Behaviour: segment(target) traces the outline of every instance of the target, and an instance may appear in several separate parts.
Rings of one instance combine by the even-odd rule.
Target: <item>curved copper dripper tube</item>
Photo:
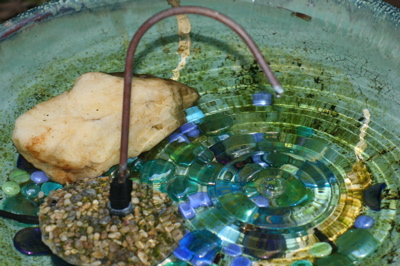
[[[124,73],[124,86],[121,137],[120,162],[117,174],[119,176],[114,178],[111,185],[110,198],[110,209],[112,214],[119,215],[125,215],[132,208],[130,195],[132,187],[127,180],[129,175],[127,167],[129,136],[131,96],[133,57],[139,42],[143,35],[157,22],[165,18],[181,14],[197,14],[213,18],[223,23],[228,26],[240,36],[249,48],[275,91],[278,97],[283,93],[283,89],[271,70],[265,59],[255,43],[246,31],[238,24],[228,17],[216,11],[202,7],[192,6],[184,6],[182,7],[176,7],[165,10],[155,15],[142,24],[133,37],[128,48]],[[125,210],[121,212],[118,210]]]

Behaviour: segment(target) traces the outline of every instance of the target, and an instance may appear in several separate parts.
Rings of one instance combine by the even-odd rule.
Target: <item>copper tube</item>
[[[175,7],[160,12],[152,17],[142,24],[133,37],[130,43],[127,53],[124,74],[124,83],[123,104],[121,142],[120,154],[119,177],[119,182],[123,183],[126,177],[129,140],[129,136],[131,97],[132,75],[133,57],[139,42],[143,35],[157,22],[165,18],[181,14],[197,14],[213,18],[223,23],[228,26],[242,38],[249,48],[275,91],[278,97],[283,93],[283,89],[270,68],[262,54],[255,43],[246,31],[238,24],[228,17],[214,10],[195,6],[183,6],[181,7]]]

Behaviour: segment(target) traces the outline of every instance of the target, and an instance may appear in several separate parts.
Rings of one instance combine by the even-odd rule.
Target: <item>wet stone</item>
[[[354,227],[361,229],[366,229],[370,228],[374,225],[374,221],[375,222],[373,217],[365,215],[361,215],[355,219]]]
[[[37,198],[40,191],[41,191],[41,187],[38,185],[34,183],[29,183],[22,186],[21,191],[22,195],[31,199]]]
[[[84,197],[89,197],[91,198],[96,197],[97,194],[95,189],[89,188],[84,190],[83,190],[81,194],[83,198]]]
[[[70,199],[71,202],[74,203],[81,201],[83,197],[81,196],[83,195],[77,194],[76,195],[72,195]]]
[[[338,237],[337,242],[338,251],[342,254],[353,260],[361,259],[366,257],[372,253],[377,249],[379,242],[375,238],[368,230],[362,229],[351,229],[342,235]]]

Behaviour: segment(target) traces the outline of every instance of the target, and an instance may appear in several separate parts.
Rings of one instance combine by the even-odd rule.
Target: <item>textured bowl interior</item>
[[[286,90],[286,94],[275,104],[284,107],[293,106],[300,110],[329,114],[336,112],[343,116],[343,128],[350,117],[354,122],[363,117],[363,109],[368,108],[371,114],[369,145],[364,154],[374,175],[374,182],[387,182],[391,195],[398,195],[399,188],[400,154],[399,146],[400,126],[400,14],[399,10],[380,1],[361,1],[273,0],[265,1],[235,0],[204,0],[200,1],[182,0],[182,5],[199,5],[217,10],[233,18],[247,30],[257,43]],[[11,134],[15,118],[36,104],[70,88],[78,76],[89,71],[112,72],[123,72],[125,52],[131,37],[142,22],[157,12],[169,7],[167,1],[145,0],[141,1],[93,0],[72,1],[66,0],[47,4],[0,25],[0,88],[1,92],[0,117],[0,183],[4,182],[16,161],[16,150],[11,141]],[[202,96],[199,103],[204,105],[210,113],[223,108],[225,103],[221,96],[237,94],[249,97],[250,93],[262,89],[271,90],[266,81],[255,68],[254,58],[241,40],[226,27],[218,22],[204,17],[189,15],[192,26],[192,52],[187,64],[181,72],[180,82],[196,88]],[[135,58],[135,72],[170,78],[180,59],[176,51],[178,40],[175,17],[160,22],[149,31],[141,42]],[[378,221],[373,233],[380,243],[378,251],[361,264],[365,265],[384,264],[398,260],[399,238],[398,199],[392,197],[387,208],[383,209],[377,217]],[[0,261],[6,265],[49,265],[50,257],[29,257],[21,255],[12,245],[12,238],[22,225],[0,218]],[[353,127],[336,133],[335,137],[343,140],[344,145],[355,145],[357,141],[359,124]],[[312,17],[312,21],[306,21],[277,6],[307,14]],[[327,132],[326,123],[308,126]],[[294,112],[292,121],[284,121],[295,123],[299,119]],[[346,134],[355,134],[351,139]]]

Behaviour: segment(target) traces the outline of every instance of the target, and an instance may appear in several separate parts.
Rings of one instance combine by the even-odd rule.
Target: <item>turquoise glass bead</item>
[[[193,181],[192,181],[185,176],[177,176],[172,179],[170,179],[167,183],[163,188],[163,189],[173,201],[183,201],[187,199],[189,195],[196,193],[198,189],[198,185]]]
[[[175,170],[175,166],[171,163],[165,160],[161,159],[157,159],[155,160],[149,161],[144,164],[140,172],[140,178],[143,183],[162,183],[166,182],[171,178],[173,177]]]
[[[170,154],[170,158],[178,165],[183,166],[189,166],[197,160],[204,162],[210,162],[214,159],[214,154],[207,148],[197,143],[189,143],[191,144],[183,143],[177,143],[175,142],[170,144],[167,148],[167,152]]]
[[[368,230],[364,229],[350,229],[342,235],[338,237],[337,242],[338,252],[346,256],[351,260],[355,260],[364,258],[374,252],[377,248],[379,243],[375,238]]]
[[[21,169],[15,168],[17,169],[14,169],[10,172],[9,177],[10,180],[15,182],[19,184],[22,184],[28,182],[30,179],[30,174],[26,171]]]
[[[227,132],[233,125],[233,118],[227,115],[218,113],[218,114],[213,115],[205,117],[202,122],[199,126],[201,132],[206,135],[210,136],[214,136],[223,134]]]
[[[21,187],[21,191],[22,195],[23,195],[28,198],[32,199],[37,198],[40,191],[41,191],[41,187],[35,183],[28,183]]]
[[[325,257],[331,254],[332,250],[332,246],[328,243],[324,242],[318,242],[320,243],[315,243],[309,250],[310,255],[319,258]]]
[[[296,128],[296,133],[301,136],[306,137],[312,137],[314,134],[314,130],[311,128],[303,126],[301,126]]]
[[[43,184],[42,183],[41,190],[47,197],[49,195],[51,191],[63,188],[63,186],[61,184],[53,182],[47,182]]]
[[[311,262],[307,260],[301,260],[293,262],[289,265],[292,266],[313,266],[312,262]]]
[[[205,162],[199,160],[195,160],[194,163],[191,164],[189,168],[188,175],[190,179],[202,185],[214,185],[216,179],[221,171],[223,167],[222,165],[215,163],[203,163]]]
[[[320,259],[317,259],[315,263],[316,266],[352,266],[353,264],[347,257],[343,255],[338,253],[334,253],[334,254],[328,256]]]
[[[24,196],[20,194],[13,196],[6,199],[3,204],[2,207],[3,210],[11,212],[18,214],[26,215],[30,215],[37,216],[38,210],[39,212],[39,207],[37,203],[32,200],[27,198]]]
[[[5,181],[1,187],[3,191],[6,195],[11,196],[17,195],[20,191],[20,187],[19,184],[13,181]]]

